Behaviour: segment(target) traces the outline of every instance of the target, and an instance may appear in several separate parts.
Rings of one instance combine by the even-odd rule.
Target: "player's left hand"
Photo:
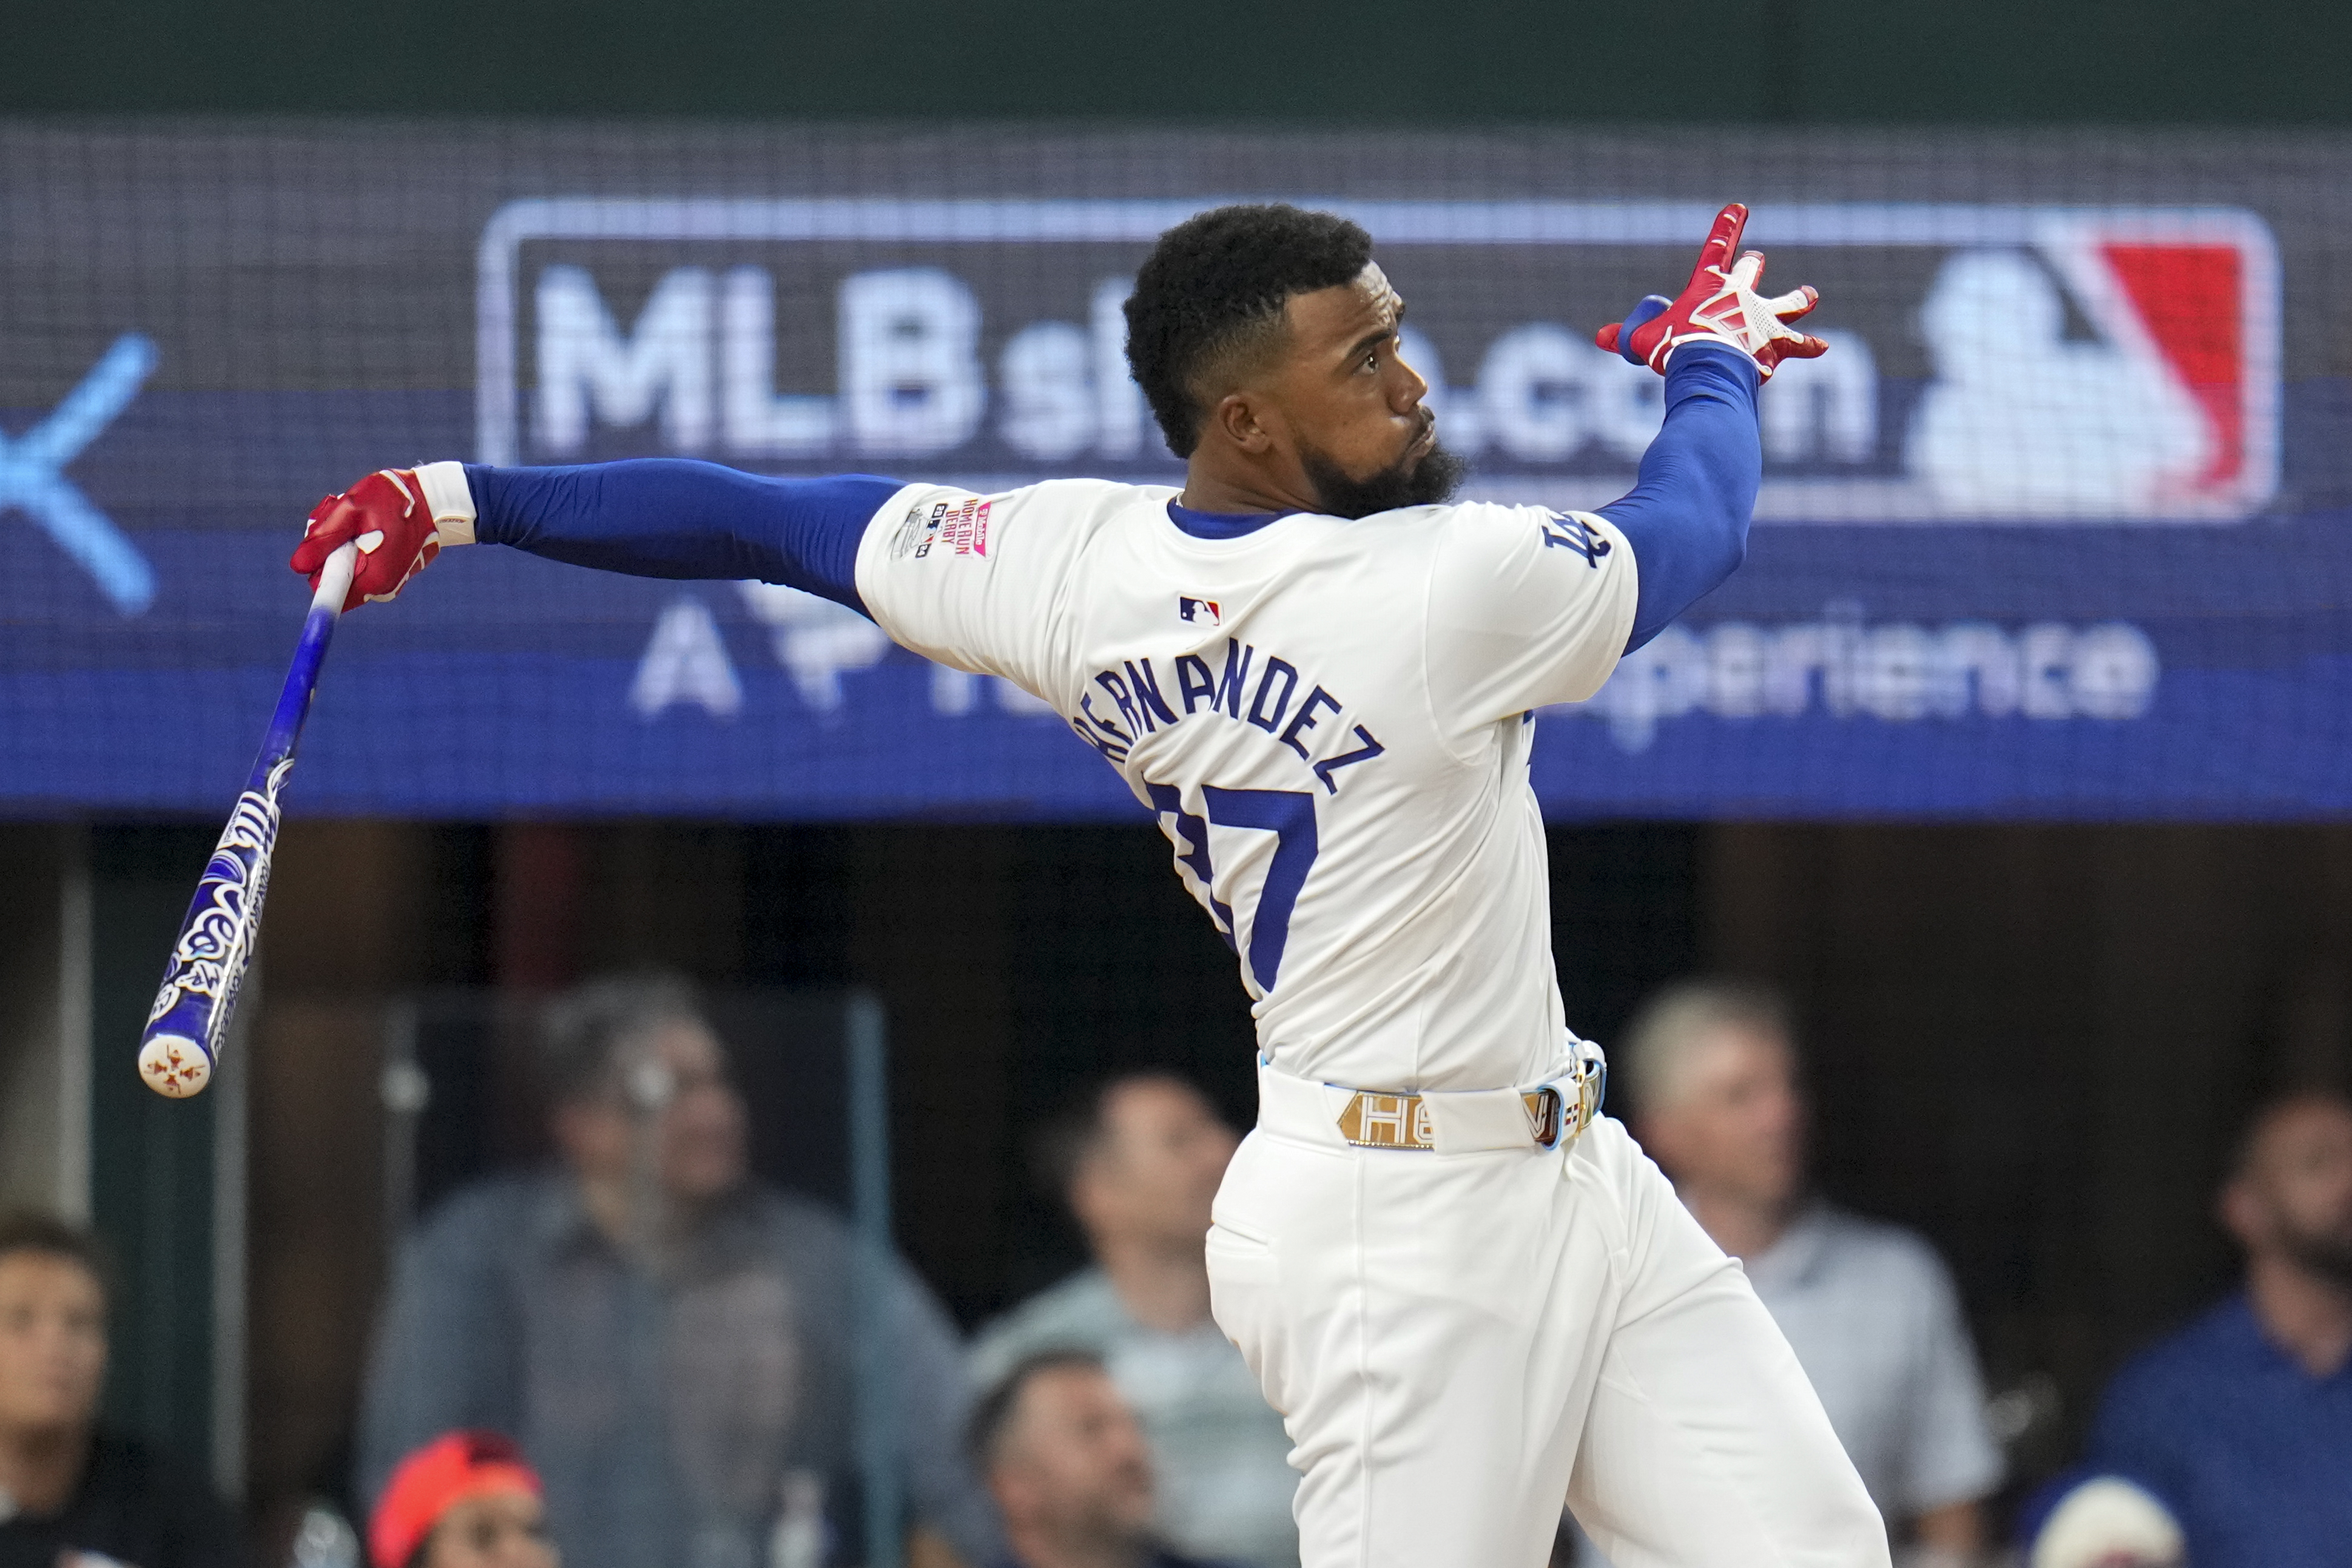
[[[415,469],[386,469],[364,476],[346,491],[322,499],[310,516],[304,538],[289,560],[292,570],[308,577],[314,590],[328,556],[342,544],[356,540],[360,552],[344,609],[347,612],[363,601],[389,601],[440,551],[437,526]]]
[[[1710,341],[1736,348],[1755,361],[1761,379],[1768,379],[1783,358],[1817,358],[1829,345],[1788,326],[1813,309],[1819,296],[1810,285],[1777,298],[1764,298],[1757,291],[1766,259],[1760,252],[1738,252],[1748,209],[1738,203],[1726,205],[1717,215],[1684,293],[1671,300],[1656,295],[1646,297],[1624,322],[1608,324],[1595,335],[1600,347],[1664,374],[1673,350],[1691,341]]]

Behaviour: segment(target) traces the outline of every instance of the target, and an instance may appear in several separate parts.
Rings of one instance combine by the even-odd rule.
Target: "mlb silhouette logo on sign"
[[[1936,371],[1907,433],[1906,464],[1946,516],[2203,517],[2242,516],[2259,508],[2277,487],[2278,307],[2276,263],[2266,232],[2232,214],[2177,218],[2050,217],[2027,248],[1974,246],[1951,252],[1936,276],[1917,319]],[[2069,332],[2069,305],[2091,329]]]

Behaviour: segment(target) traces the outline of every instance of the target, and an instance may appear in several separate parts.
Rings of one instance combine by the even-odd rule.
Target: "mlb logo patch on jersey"
[[[1217,601],[1205,599],[1180,596],[1178,601],[1180,619],[1187,622],[1214,627],[1222,625],[1221,609]]]

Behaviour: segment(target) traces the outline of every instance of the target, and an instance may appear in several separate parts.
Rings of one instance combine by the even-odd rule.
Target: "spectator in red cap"
[[[490,1432],[450,1432],[407,1455],[394,1470],[370,1521],[368,1547],[373,1568],[558,1568],[558,1554],[546,1535],[541,1479],[513,1443]]]
[[[399,1457],[453,1428],[504,1431],[530,1453],[543,1481],[550,1534],[570,1568],[746,1568],[780,1559],[777,1540],[840,1541],[850,1561],[863,1560],[865,1434],[887,1438],[904,1516],[894,1522],[917,1563],[989,1563],[1002,1552],[992,1506],[956,1444],[969,1404],[961,1343],[943,1310],[905,1260],[892,1256],[864,1300],[860,1243],[839,1214],[761,1183],[748,1166],[748,1106],[732,1080],[724,1045],[683,980],[618,976],[582,985],[546,1010],[542,1040],[557,1161],[541,1170],[491,1176],[453,1194],[405,1242],[378,1330],[358,1432],[358,1495],[379,1497]],[[891,1406],[860,1415],[858,1358],[869,1330],[889,1354]]]

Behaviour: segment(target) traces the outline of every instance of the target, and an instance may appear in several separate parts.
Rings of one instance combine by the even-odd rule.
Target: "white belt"
[[[1598,1114],[1605,1090],[1606,1061],[1597,1045],[1571,1038],[1572,1063],[1556,1077],[1525,1088],[1415,1093],[1360,1090],[1298,1078],[1261,1061],[1259,1125],[1271,1133],[1335,1146],[1451,1154],[1524,1148],[1564,1148],[1572,1145]]]

